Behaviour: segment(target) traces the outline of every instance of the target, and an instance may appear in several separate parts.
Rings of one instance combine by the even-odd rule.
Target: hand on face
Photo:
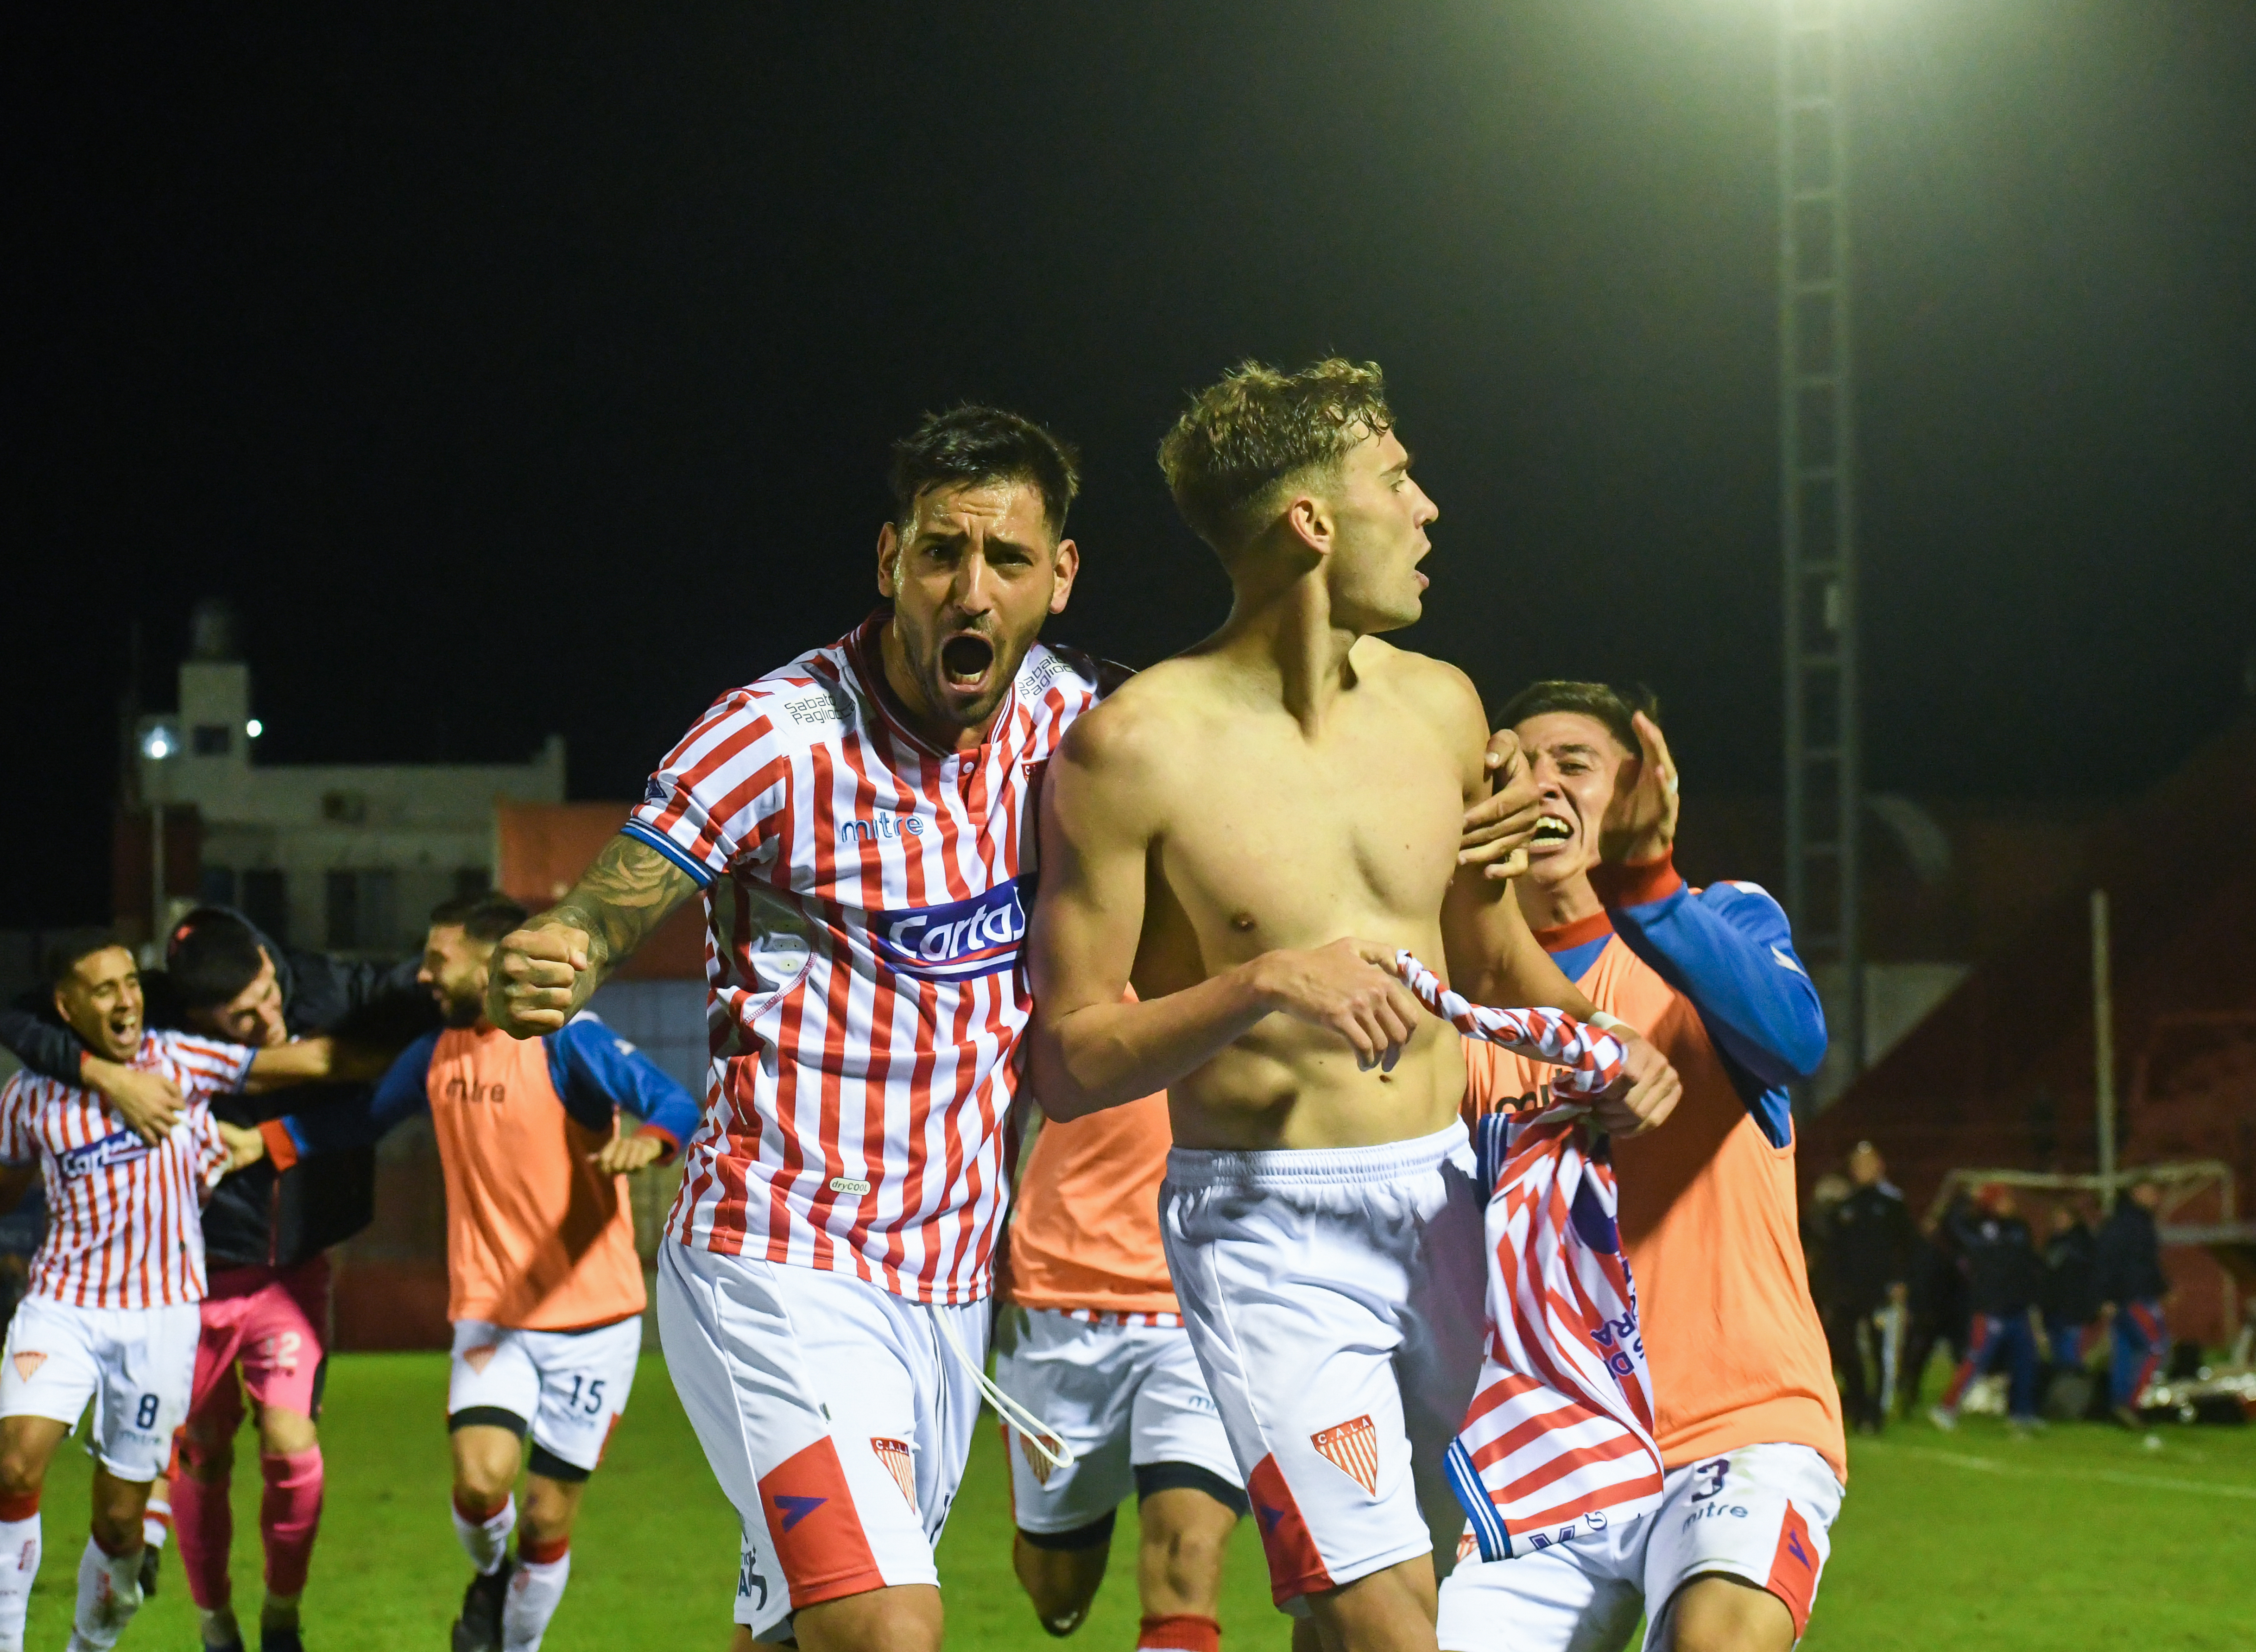
[[[1465,813],[1458,857],[1459,866],[1478,865],[1487,879],[1506,879],[1518,877],[1528,868],[1526,848],[1543,814],[1543,800],[1515,731],[1505,728],[1491,734],[1484,759],[1495,787],[1490,797],[1472,806]]]
[[[1659,859],[1672,849],[1679,815],[1678,773],[1657,724],[1641,711],[1634,714],[1632,720],[1641,746],[1640,757],[1622,766],[1616,777],[1614,797],[1602,822],[1598,848],[1600,860],[1611,864],[1646,862]]]

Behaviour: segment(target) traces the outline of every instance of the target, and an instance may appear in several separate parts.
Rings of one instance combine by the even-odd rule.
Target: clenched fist
[[[582,1006],[594,989],[589,937],[582,930],[559,924],[544,924],[512,931],[500,941],[488,965],[486,1017],[498,1028],[521,1040],[560,1030]]]
[[[1658,1049],[1631,1027],[1616,1027],[1612,1034],[1622,1043],[1625,1053],[1622,1077],[1593,1103],[1599,1122],[1611,1133],[1631,1136],[1658,1126],[1670,1115],[1681,1096],[1681,1080],[1674,1067]]]

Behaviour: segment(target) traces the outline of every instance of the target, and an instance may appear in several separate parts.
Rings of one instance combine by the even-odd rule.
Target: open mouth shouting
[[[992,640],[976,632],[960,632],[943,640],[939,653],[940,674],[942,685],[954,695],[966,700],[976,700],[992,688],[998,655]]]
[[[1530,855],[1540,855],[1556,851],[1569,845],[1577,836],[1575,823],[1569,818],[1557,811],[1547,810],[1539,821],[1526,848]]]

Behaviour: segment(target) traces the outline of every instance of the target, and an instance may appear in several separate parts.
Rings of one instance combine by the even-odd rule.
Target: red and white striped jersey
[[[239,1090],[256,1052],[250,1048],[172,1031],[147,1032],[130,1066],[169,1077],[184,1101],[178,1123],[156,1147],[146,1145],[100,1093],[25,1071],[17,1072],[0,1091],[0,1160],[15,1166],[41,1164],[48,1215],[46,1237],[31,1262],[27,1295],[78,1307],[130,1310],[199,1303],[208,1291],[201,1214],[202,1202],[230,1161],[209,1106],[210,1097]]]
[[[853,633],[718,700],[662,763],[624,830],[676,861],[707,889],[710,1074],[703,1126],[684,1151],[685,1175],[668,1230],[690,1246],[855,1274],[904,1297],[954,1304],[984,1296],[1009,1177],[1005,1123],[1017,1078],[1013,1049],[1032,1004],[1019,953],[1031,899],[1034,799],[1041,769],[1071,723],[1098,697],[1093,663],[1040,644],[1030,650],[983,745],[962,753],[937,752],[908,729],[883,682],[880,613]]]
[[[1618,1237],[1618,1192],[1610,1166],[1591,1155],[1583,1106],[1569,1102],[1519,1115],[1492,1114],[1479,1120],[1477,1145],[1480,1178],[1491,1191],[1485,1218],[1488,1274],[1485,1354],[1475,1395],[1443,1464],[1484,1560],[1502,1560],[1651,1512],[1664,1489],[1650,1378],[1638,1324],[1637,1294]],[[1464,1034],[1567,1066],[1551,1080],[1555,1094],[1597,1094],[1621,1071],[1618,1042],[1553,1010],[1503,1010],[1470,1004],[1406,953],[1397,954],[1396,969],[1420,999]]]

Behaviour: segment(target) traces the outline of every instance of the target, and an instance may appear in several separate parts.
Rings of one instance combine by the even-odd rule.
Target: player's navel
[[[1229,921],[1232,930],[1241,933],[1251,932],[1256,926],[1256,920],[1250,912],[1240,911],[1232,914]]]

